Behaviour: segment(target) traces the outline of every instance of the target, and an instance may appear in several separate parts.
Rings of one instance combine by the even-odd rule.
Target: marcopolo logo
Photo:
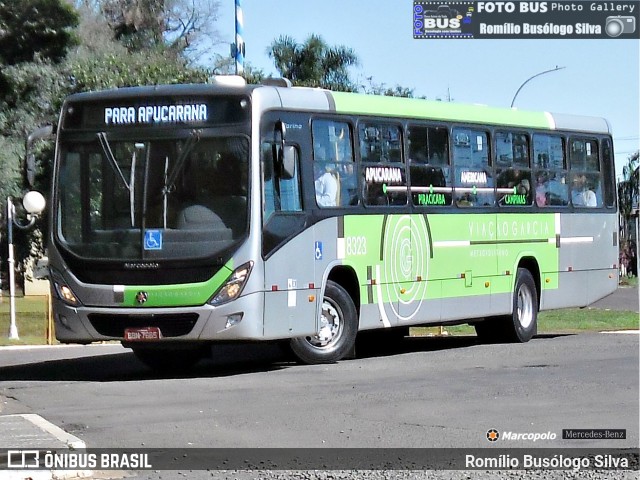
[[[557,434],[549,431],[544,433],[534,432],[529,432],[519,433],[510,431],[501,433],[494,429],[487,430],[486,437],[489,442],[495,442],[499,440],[506,441],[530,441],[534,442],[544,440],[554,440],[557,438]]]

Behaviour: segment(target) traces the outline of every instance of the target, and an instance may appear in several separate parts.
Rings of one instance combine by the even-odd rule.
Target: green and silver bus
[[[292,87],[289,81],[274,78],[261,85],[248,85],[239,77],[217,77],[210,84],[139,87],[72,95],[65,100],[58,123],[48,242],[48,268],[52,288],[56,337],[64,344],[119,340],[150,366],[168,367],[195,362],[217,342],[286,340],[299,360],[308,363],[332,362],[353,356],[357,334],[375,330],[378,341],[396,337],[416,325],[473,324],[481,340],[526,342],[536,334],[538,310],[587,305],[617,289],[618,230],[611,129],[606,119]]]

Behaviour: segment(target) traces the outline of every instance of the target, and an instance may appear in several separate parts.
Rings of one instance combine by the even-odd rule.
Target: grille
[[[89,314],[88,319],[95,330],[103,336],[123,338],[125,329],[130,328],[159,327],[163,337],[177,337],[190,333],[194,327],[199,317],[197,313],[184,313],[182,314],[135,315],[99,314]]]

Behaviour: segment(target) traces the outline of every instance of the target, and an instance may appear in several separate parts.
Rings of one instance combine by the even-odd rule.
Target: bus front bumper
[[[264,301],[264,292],[254,292],[227,304],[215,307],[207,304],[200,306],[164,308],[132,308],[72,307],[58,299],[53,299],[53,307],[56,338],[63,343],[79,343],[84,344],[101,341],[128,341],[136,337],[135,332],[159,332],[158,337],[142,336],[141,341],[152,339],[163,342],[226,341],[243,340],[259,340],[263,338],[263,322],[260,314]]]

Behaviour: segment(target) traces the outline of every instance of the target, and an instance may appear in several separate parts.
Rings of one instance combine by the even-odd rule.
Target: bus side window
[[[405,166],[402,153],[402,136],[400,126],[396,125],[371,121],[359,123],[358,132],[361,158],[362,162],[361,175],[363,196],[365,204],[370,206],[407,205],[407,186]]]
[[[615,165],[614,164],[614,159],[612,143],[609,138],[605,138],[602,142],[601,146],[602,150],[602,163],[604,179],[604,191],[605,205],[608,207],[614,207],[616,203]]]
[[[496,132],[495,136],[497,175],[497,199],[500,206],[523,206],[532,205],[534,197],[529,159],[529,140],[526,134],[507,132]],[[506,188],[512,191],[506,192]]]
[[[357,179],[353,151],[351,129],[349,123],[325,119],[315,119],[312,125],[313,149],[314,185],[317,206],[322,208],[341,207],[358,204]]]
[[[571,184],[571,200],[573,205],[577,207],[601,207],[603,203],[602,184],[601,180],[598,150],[598,142],[594,139],[571,138],[570,142],[569,153],[569,157]]]
[[[452,197],[452,186],[450,178],[450,173],[448,149],[448,131],[446,127],[434,126],[411,125],[408,130],[409,161],[410,171],[411,194],[414,205],[431,206],[444,206],[451,205]]]
[[[494,205],[494,181],[490,163],[489,140],[487,132],[465,127],[457,127],[452,130],[453,142],[453,153],[455,196],[456,204],[461,207],[482,207]]]
[[[567,206],[569,202],[569,186],[567,180],[567,174],[565,157],[564,140],[560,135],[536,134],[533,137],[533,156],[532,160],[534,171],[534,177],[536,181],[535,190],[535,197],[536,203],[539,207],[560,206]]]
[[[296,212],[301,211],[301,200],[299,174],[299,164],[295,165],[293,174],[289,179],[282,176],[275,166],[273,157],[274,145],[272,141],[266,141],[263,139],[261,146],[261,158],[263,182],[263,222],[266,223],[272,214],[276,212]]]

